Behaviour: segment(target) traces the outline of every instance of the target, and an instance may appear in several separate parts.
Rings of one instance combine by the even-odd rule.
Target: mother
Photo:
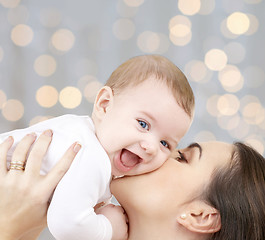
[[[187,148],[176,152],[161,168],[153,172],[139,176],[115,179],[112,183],[111,188],[115,196],[127,212],[129,221],[129,239],[145,240],[176,239],[187,240],[195,239],[250,240],[260,240],[265,239],[265,161],[263,157],[251,148],[241,143],[237,143],[233,145],[219,142],[193,143]],[[32,224],[18,230],[25,220],[25,214],[31,214],[33,209],[29,208],[21,214],[17,214],[8,224],[0,221],[0,234],[10,232],[12,237],[0,237],[4,240],[11,239],[21,239],[21,233],[33,229],[36,220],[26,219]],[[31,194],[23,194],[24,201],[19,206],[15,205],[16,209],[12,207],[13,213],[17,213],[27,205],[37,206]],[[21,198],[10,198],[9,203],[0,201],[1,216],[5,215],[8,208],[18,202]],[[5,142],[0,148],[0,155],[3,161],[8,146]],[[20,146],[20,154],[27,152],[29,145],[22,142]],[[18,171],[12,174],[18,178],[25,174],[35,173],[32,168],[32,172],[28,171],[22,172]],[[43,201],[48,201],[47,197],[38,192]],[[46,211],[47,205],[43,204],[39,211]],[[44,187],[49,188],[48,181]],[[8,188],[11,193],[16,190]],[[2,176],[1,182],[7,179]],[[32,188],[23,190],[30,192]],[[36,145],[43,148],[44,144]],[[47,143],[50,139],[43,139]],[[20,234],[13,234],[17,230]],[[42,214],[39,218],[45,218]],[[36,187],[41,184],[35,183]],[[40,155],[37,159],[41,159]]]
[[[185,149],[177,152],[158,170],[151,173],[139,176],[121,178],[113,181],[111,185],[112,192],[124,208],[128,215],[130,225],[129,240],[155,240],[165,239],[198,240],[202,239],[229,240],[265,240],[265,159],[253,149],[241,143],[230,144],[219,142],[207,142],[205,143],[194,143]]]

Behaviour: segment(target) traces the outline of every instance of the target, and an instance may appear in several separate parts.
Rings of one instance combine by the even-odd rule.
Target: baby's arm
[[[48,226],[50,231],[57,240],[87,240],[91,239],[96,240],[110,240],[112,236],[112,227],[110,222],[104,215],[94,213],[94,207],[105,192],[108,187],[110,176],[110,164],[107,168],[107,174],[104,168],[109,162],[104,162],[100,161],[100,157],[106,159],[106,155],[105,151],[94,151],[100,147],[95,139],[91,142],[81,142],[82,149],[77,156],[76,160],[67,173],[58,185],[53,196],[48,212]]]
[[[105,216],[110,220],[112,227],[113,234],[112,235],[112,240],[127,240],[128,238],[128,224],[127,226],[128,220],[127,215],[124,210],[121,206],[117,206],[113,204],[108,204],[104,206],[96,209],[95,212],[98,214],[102,214]]]
[[[69,167],[78,150],[74,144],[70,147],[55,167],[45,176],[39,175],[42,159],[51,141],[50,131],[47,131],[38,139],[31,150],[29,151],[36,137],[29,136],[25,136],[21,142],[18,145],[12,157],[13,162],[19,161],[26,158],[27,160],[24,171],[12,170],[6,170],[6,156],[8,151],[13,143],[12,138],[8,138],[4,143],[0,144],[0,197],[1,195],[0,204],[1,213],[0,216],[0,240],[7,239],[23,239],[25,240],[34,239],[46,225],[46,216],[49,199],[54,189]],[[33,230],[34,232],[34,236],[32,236]],[[29,238],[29,232],[31,235]]]
[[[101,157],[106,158],[106,154],[104,150],[99,153],[93,150],[101,147],[93,133],[89,133],[89,129],[85,129],[87,123],[80,118],[74,118],[66,116],[49,120],[25,129],[16,130],[5,134],[0,134],[0,141],[10,135],[12,135],[17,143],[25,134],[33,132],[40,133],[44,130],[51,128],[54,132],[53,140],[48,152],[47,156],[46,164],[42,170],[47,173],[54,164],[52,160],[60,158],[65,150],[64,146],[70,145],[73,141],[80,141],[84,147],[87,142],[83,135],[92,134],[95,138],[92,142],[88,142],[88,154],[82,158],[79,154],[76,159],[75,165],[71,167],[68,173],[59,184],[52,200],[48,213],[48,225],[50,230],[57,240],[91,239],[96,240],[107,240],[111,239],[112,233],[112,227],[110,221],[103,215],[95,213],[93,207],[104,193],[108,184],[109,179],[106,180],[106,171],[100,172],[104,168],[106,164],[99,166],[98,171],[90,163],[97,162]],[[77,133],[81,128],[82,134]]]
[[[33,133],[37,135],[38,136],[40,136],[42,132],[48,129],[50,129],[54,130],[59,129],[65,120],[69,119],[66,115],[59,117],[50,119],[36,124],[26,128],[16,129],[15,130],[3,133],[0,134],[0,143],[4,141],[8,136],[12,136],[14,139],[14,143],[7,156],[7,162],[9,162],[11,158],[13,152],[15,148],[19,141],[21,141],[24,136],[28,134]],[[51,159],[51,162],[49,162],[49,167],[46,169],[50,170],[55,164],[57,160],[60,156],[58,155],[54,157],[56,158],[55,159]],[[65,141],[60,143],[64,149],[65,151],[67,148],[63,143],[65,143]],[[60,149],[60,154],[62,154],[65,152]],[[65,131],[64,136],[68,133]],[[71,146],[72,142],[68,141]],[[48,162],[44,163],[47,164],[47,163]],[[55,135],[57,134],[56,132]],[[47,170],[46,173],[48,172]]]

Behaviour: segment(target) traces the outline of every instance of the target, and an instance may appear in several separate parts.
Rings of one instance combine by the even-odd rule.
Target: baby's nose
[[[155,155],[157,151],[157,148],[155,144],[150,142],[144,141],[143,140],[140,144],[141,146],[147,154],[151,155]]]

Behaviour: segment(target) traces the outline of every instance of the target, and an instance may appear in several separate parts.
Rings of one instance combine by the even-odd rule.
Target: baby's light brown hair
[[[171,91],[177,102],[192,119],[194,112],[195,101],[193,92],[191,88],[187,79],[183,73],[176,65],[166,58],[162,56],[158,55],[144,55],[134,57],[128,60],[122,64],[113,72],[108,80],[105,85],[110,87],[113,90],[114,94],[117,94],[124,89],[128,87],[132,87],[137,85],[143,82],[151,76],[155,76],[157,80],[161,81],[166,83],[168,87]]]

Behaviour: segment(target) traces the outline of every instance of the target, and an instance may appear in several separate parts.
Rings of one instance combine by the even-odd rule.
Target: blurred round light
[[[50,76],[55,72],[57,65],[55,60],[52,56],[48,55],[41,55],[35,60],[34,64],[34,68],[37,74],[41,76],[46,77]]]
[[[197,82],[200,82],[204,80],[202,79],[205,79],[208,70],[204,63],[205,62],[197,61],[191,68],[191,70],[190,75],[193,80]]]
[[[211,14],[214,10],[215,6],[215,0],[203,0],[205,1],[201,1],[201,6],[199,12],[199,14],[203,15],[207,15]]]
[[[244,95],[244,97],[240,100],[241,104],[241,112],[245,106],[250,103],[260,103],[259,99],[255,96],[253,95]]]
[[[1,110],[4,104],[7,100],[7,98],[5,92],[0,89],[0,108]]]
[[[36,93],[36,100],[40,106],[47,108],[49,108],[53,106],[57,103],[58,99],[58,91],[54,87],[47,85],[45,85],[38,89]]]
[[[219,72],[218,77],[224,89],[229,92],[236,92],[242,89],[244,82],[243,78],[239,70],[236,66],[231,65],[227,65],[226,67]]]
[[[130,39],[133,35],[135,31],[135,25],[131,20],[127,19],[119,19],[113,24],[113,28],[112,28],[114,36],[118,39],[121,40],[126,40]]]
[[[219,71],[223,69],[226,66],[227,62],[227,57],[223,50],[217,49],[212,49],[208,51],[205,56],[205,63],[207,67],[211,70],[215,71]]]
[[[245,121],[241,120],[240,121],[237,126],[237,127],[233,129],[228,131],[229,135],[233,137],[234,138],[241,140],[248,135],[249,131],[250,131],[250,127],[249,126]]]
[[[258,137],[252,136],[247,137],[244,141],[244,142],[252,147],[262,155],[264,154],[264,142],[260,139]]]
[[[56,49],[63,52],[69,51],[73,46],[75,41],[75,37],[73,33],[70,30],[66,29],[59,29],[52,35],[51,42],[55,49]]]
[[[192,36],[192,32],[189,33],[191,34],[189,34],[184,37],[177,37],[171,34],[169,36],[170,39],[173,44],[177,46],[184,46],[188,44],[189,43],[190,43]]]
[[[169,24],[169,37],[171,41],[174,45],[181,46],[187,45],[191,40],[192,35],[191,28],[191,21],[186,17],[181,15],[177,15],[170,19]]]
[[[149,31],[145,31],[138,36],[137,40],[137,44],[140,50],[147,53],[152,53],[156,51],[159,47],[160,43],[160,39],[158,34],[154,32]]]
[[[227,19],[227,27],[231,33],[239,35],[246,33],[248,31],[250,24],[250,23],[249,19],[247,15],[241,12],[233,12]]]
[[[0,0],[0,5],[1,3],[3,7],[8,8],[14,8],[18,6],[20,2],[20,0]]]
[[[235,116],[226,116],[222,115],[218,116],[217,120],[218,124],[222,129],[229,130],[235,129],[239,124],[241,120],[239,115],[237,114],[233,115]]]
[[[204,62],[196,60],[192,60],[185,65],[185,73],[188,79],[195,82],[205,83],[209,81],[210,80],[212,75],[212,71],[209,71]]]
[[[11,38],[15,45],[22,46],[22,47],[26,46],[31,43],[34,35],[33,31],[28,25],[22,24],[18,24],[12,29],[11,34]]]
[[[203,62],[196,60],[190,60],[185,66],[184,71],[186,75],[187,79],[189,79],[191,81],[205,83],[208,70]],[[202,67],[199,70],[198,74],[196,73],[195,73],[197,69],[200,65]],[[205,70],[206,68],[206,72]]]
[[[17,121],[22,118],[22,117],[24,113],[24,108],[23,104],[19,101],[15,99],[10,99],[5,102],[2,108],[2,115],[9,121],[13,121],[11,122]]]
[[[199,0],[179,0],[178,3],[178,7],[181,12],[186,15],[194,15],[199,12],[201,5],[201,1]]]
[[[250,95],[246,95],[240,99],[240,113],[241,111],[243,118],[244,116],[244,121],[248,123],[251,121],[254,123],[252,124],[257,124],[254,122],[258,121],[255,119],[260,119],[260,116],[262,119],[263,112],[263,108],[259,100],[256,96]],[[258,109],[262,109],[260,110],[262,111],[255,116],[253,116],[253,110],[251,110],[251,106],[257,106]],[[256,111],[255,109],[254,111]]]
[[[236,114],[238,111],[240,106],[240,102],[236,96],[231,94],[226,94],[222,96],[218,99],[217,106],[217,108],[222,115],[230,116]]]
[[[224,37],[228,38],[229,39],[236,39],[239,35],[234,34],[229,30],[227,26],[227,22],[226,19],[222,21],[220,26],[220,30]]]
[[[245,31],[245,35],[252,35],[258,31],[259,25],[259,21],[255,15],[247,14],[248,17],[250,22],[250,25],[247,31],[246,33]]]
[[[173,17],[172,17],[169,22],[169,27],[168,25],[170,32],[172,28],[177,25],[180,24],[188,26],[188,28],[191,28],[192,25],[190,19],[188,17],[181,15],[177,15]]]
[[[79,106],[82,100],[82,95],[80,91],[75,87],[68,86],[61,90],[60,94],[59,95],[59,100],[63,107],[66,108],[71,109],[75,108]]]
[[[80,90],[84,90],[87,84],[91,82],[98,81],[96,77],[91,75],[85,75],[81,77],[78,81],[77,85]]]
[[[217,104],[220,97],[219,95],[214,95],[210,97],[209,97],[207,101],[206,107],[209,114],[215,117],[217,117],[219,114],[219,112],[217,108]]]
[[[133,7],[138,7],[144,3],[144,0],[123,0],[128,6]]]
[[[255,102],[250,102],[252,103],[249,103],[243,107],[242,114],[244,118],[244,119],[248,124],[257,125],[263,122],[265,118],[265,111],[263,108],[259,103]]]
[[[103,85],[103,84],[97,81],[93,81],[88,83],[87,84],[84,89],[84,96],[87,100],[88,102],[93,103],[97,94],[99,90]]]
[[[53,117],[50,116],[37,116],[32,119],[31,120],[29,124],[29,126],[31,126],[43,121],[47,120]]]
[[[126,4],[125,5],[123,1],[118,1],[117,4],[117,10],[118,14],[122,17],[128,18],[132,18],[137,14],[138,10],[138,8],[136,7],[130,7],[130,6]]]
[[[190,34],[191,30],[189,26],[188,28],[188,25],[182,24],[178,24],[174,25],[171,29],[170,27],[170,32],[174,37],[181,38],[185,37]]]

